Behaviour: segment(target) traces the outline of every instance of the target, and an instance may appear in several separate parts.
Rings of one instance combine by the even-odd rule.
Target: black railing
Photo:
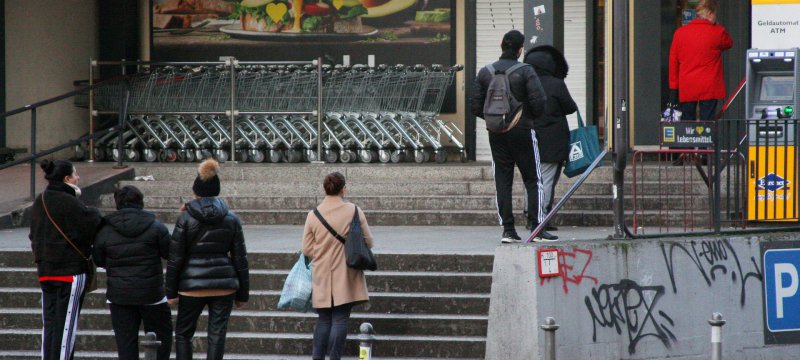
[[[113,132],[117,132],[121,135],[125,125],[125,119],[127,116],[127,104],[131,93],[126,85],[124,92],[120,98],[121,104],[119,115],[118,125],[95,133],[93,129],[86,135],[46,150],[37,151],[37,110],[44,106],[87,93],[103,86],[107,86],[108,82],[100,82],[95,84],[78,89],[44,100],[23,106],[19,108],[0,114],[0,118],[5,118],[15,115],[30,112],[30,143],[29,145],[30,155],[20,159],[0,165],[0,170],[28,162],[30,165],[30,200],[35,199],[36,187],[36,160],[40,158],[56,152],[108,134]],[[117,165],[122,166],[121,155]]]
[[[633,231],[627,230],[629,237],[713,234],[759,231],[800,230],[800,205],[796,186],[800,175],[800,147],[796,146],[798,138],[798,119],[724,119],[711,123],[706,122],[669,124],[662,124],[662,135],[674,130],[683,134],[697,133],[711,129],[712,144],[695,148],[638,151],[634,153],[633,178]],[[649,156],[650,162],[646,168],[642,160]],[[658,231],[644,231],[657,226]]]

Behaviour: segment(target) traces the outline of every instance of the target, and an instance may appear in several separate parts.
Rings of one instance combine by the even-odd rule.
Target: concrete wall
[[[73,90],[73,80],[88,79],[89,58],[97,55],[97,21],[95,0],[73,0],[63,1],[41,0],[5,0],[5,25],[6,109],[13,109]],[[38,132],[38,149],[45,149],[65,142],[88,132],[88,115],[86,109],[75,108],[70,99],[64,101],[44,107],[37,114]],[[28,148],[30,143],[30,113],[10,117],[7,121],[6,146]]]
[[[713,312],[721,312],[727,322],[722,331],[724,359],[797,359],[800,346],[765,346],[763,332],[762,277],[759,242],[796,240],[796,235],[772,235],[760,236],[626,241],[560,242],[544,248],[557,248],[562,251],[559,262],[563,276],[541,280],[538,275],[535,253],[540,246],[527,245],[501,246],[496,249],[488,329],[486,359],[543,359],[544,334],[540,327],[546,317],[553,316],[561,327],[557,332],[557,358],[562,359],[710,359],[710,327],[707,322]]]

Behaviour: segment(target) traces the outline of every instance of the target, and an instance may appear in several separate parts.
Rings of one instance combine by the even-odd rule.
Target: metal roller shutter
[[[476,7],[476,65],[477,72],[486,64],[496,61],[500,54],[500,43],[504,34],[513,29],[524,31],[523,12],[523,0],[511,1],[501,1],[477,0]],[[476,161],[491,161],[491,154],[488,141],[488,136],[484,121],[478,117],[476,121]]]
[[[570,68],[566,83],[570,92],[585,120],[587,99],[587,53],[589,49],[587,46],[586,32],[587,22],[587,5],[586,0],[565,0],[564,7],[565,22],[564,27],[564,53]],[[577,127],[577,116],[573,114],[567,117],[571,128]]]

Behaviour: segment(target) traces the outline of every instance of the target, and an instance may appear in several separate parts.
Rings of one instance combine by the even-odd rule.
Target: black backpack
[[[495,132],[504,132],[509,130],[517,123],[513,120],[517,117],[521,111],[522,103],[515,98],[512,93],[509,85],[508,76],[515,71],[525,66],[530,66],[524,63],[518,63],[503,71],[498,71],[491,64],[486,65],[486,69],[491,73],[493,77],[487,89],[486,96],[483,109],[487,130]]]

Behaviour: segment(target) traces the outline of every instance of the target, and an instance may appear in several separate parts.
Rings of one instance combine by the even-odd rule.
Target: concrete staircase
[[[372,322],[377,334],[373,354],[378,358],[426,359],[437,358],[460,359],[482,359],[484,355],[493,255],[450,255],[376,254],[382,271],[368,272],[367,279],[371,299],[369,303],[354,308],[349,331],[347,355],[356,358],[358,326],[363,322]],[[249,256],[251,267],[251,299],[246,308],[234,311],[229,324],[226,359],[307,359],[311,351],[311,341],[316,315],[283,311],[275,308],[283,282],[297,256],[291,253],[254,253]],[[38,359],[41,333],[41,314],[40,293],[30,251],[7,251],[0,254],[0,359]],[[87,296],[77,335],[77,359],[116,358],[115,344],[103,288]],[[204,358],[205,340],[206,314],[201,317],[195,344],[197,358]],[[105,284],[105,274],[100,272],[97,284],[102,288]]]
[[[419,165],[415,164],[399,165],[352,164],[346,165],[244,164],[222,166],[222,196],[246,225],[303,224],[308,211],[320,202],[324,194],[321,183],[326,174],[335,171],[345,174],[348,182],[348,199],[366,210],[372,225],[488,226],[497,225],[495,190],[491,167],[484,163],[471,164]],[[156,181],[121,181],[119,185],[135,185],[145,193],[145,206],[166,223],[175,223],[181,203],[192,199],[191,187],[196,173],[196,164],[136,164],[136,176],[151,175]],[[636,198],[640,223],[657,223],[659,219],[673,225],[682,224],[684,216],[678,209],[706,210],[708,206],[701,195],[694,196],[691,204],[686,203],[687,184],[675,170],[663,174],[668,183],[646,179],[637,185],[641,195]],[[612,168],[598,167],[555,217],[554,224],[568,226],[612,226]],[[523,186],[518,173],[514,185],[514,206],[518,217],[517,224],[523,224]],[[558,200],[576,180],[563,176],[556,189]],[[630,176],[625,187],[627,210],[633,209],[632,182]],[[101,196],[99,207],[106,211],[112,211],[114,207],[113,196]],[[706,213],[692,215],[698,223],[708,218]],[[692,191],[700,191],[702,184],[697,181]],[[668,213],[658,210],[667,208],[673,210]]]

